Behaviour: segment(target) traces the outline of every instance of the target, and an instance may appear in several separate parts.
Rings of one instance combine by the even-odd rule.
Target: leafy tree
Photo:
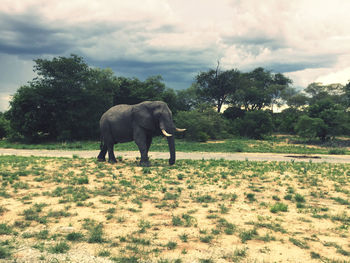
[[[177,96],[177,100],[176,109],[180,111],[185,111],[194,110],[197,106],[201,104],[201,100],[199,96],[198,97],[197,89],[196,85],[190,85],[192,86],[187,89],[183,90],[178,90],[176,94]]]
[[[270,112],[259,110],[255,110],[257,111],[252,111],[246,112],[243,118],[243,119],[238,118],[234,121],[234,125],[237,130],[239,130],[240,135],[243,136],[256,139],[262,139],[264,135],[269,135],[273,130],[273,124],[271,114]]]
[[[336,84],[324,85],[321,83],[312,83],[308,85],[308,86],[305,90],[306,94],[310,97],[308,101],[310,105],[315,103],[320,100],[327,99],[325,98],[332,100],[334,104],[335,103],[344,105],[345,101],[344,98],[345,93],[344,86],[340,84]]]
[[[300,92],[295,94],[294,94],[286,98],[286,102],[289,107],[297,109],[299,108],[303,108],[303,107],[307,106],[308,102],[308,97],[304,94]]]
[[[299,110],[298,109],[294,107],[289,107],[291,108],[284,109],[282,112],[273,114],[274,126],[276,132],[280,132],[284,133],[295,134],[295,126],[298,121],[299,117],[303,114],[303,111]]]
[[[242,106],[248,111],[261,110],[262,108],[271,106],[276,103],[281,98],[283,93],[285,89],[287,89],[292,82],[286,77],[280,73],[274,74],[260,67],[248,73],[243,73],[241,79],[239,88],[234,95],[233,103],[238,103],[236,104]]]
[[[219,62],[215,70],[211,69],[206,72],[202,72],[197,75],[195,85],[196,83],[198,97],[199,95],[203,102],[207,102],[216,107],[218,112],[220,112],[222,105],[228,102],[230,95],[234,94],[237,89],[238,89],[240,81],[240,72],[234,69],[225,71],[221,71],[219,68]]]
[[[323,120],[324,124],[324,128],[322,133],[318,133],[318,137],[319,137],[323,140],[330,136],[334,137],[337,135],[342,135],[344,131],[344,126],[346,123],[347,118],[346,115],[347,115],[343,106],[339,104],[334,103],[331,97],[327,97],[315,102],[309,106],[308,111],[308,115],[312,118],[319,118]]]
[[[223,116],[226,118],[230,120],[235,120],[237,118],[243,118],[246,112],[239,107],[229,107],[224,111]]]
[[[302,115],[298,120],[298,121],[295,127],[296,133],[300,136],[305,138],[312,139],[318,137],[325,137],[327,127],[323,120],[319,118],[313,118],[306,115]]]
[[[174,116],[174,120],[179,126],[188,128],[187,129],[184,135],[184,138],[189,140],[205,142],[209,139],[221,139],[226,138],[230,135],[228,134],[229,124],[227,120],[221,116],[222,115],[211,108],[211,107],[204,106],[190,111],[180,111]]]
[[[344,90],[345,105],[348,109],[350,106],[350,81],[345,85],[343,90]]]
[[[1,112],[0,113],[0,139],[4,138],[5,137],[9,134],[10,124],[10,122],[5,118],[5,114]]]
[[[10,109],[7,114],[10,120],[13,129],[23,135],[29,140],[34,140],[42,138],[57,139],[63,140],[72,139],[95,138],[98,133],[98,119],[103,111],[111,105],[110,96],[105,95],[111,92],[113,78],[110,71],[91,70],[81,57],[72,54],[70,57],[63,57],[53,58],[52,60],[40,59],[35,60],[34,70],[38,76],[26,85],[19,88],[13,97],[10,103]]]
[[[161,76],[151,76],[143,82],[136,78],[118,77],[116,81],[116,86],[114,90],[114,98],[113,105],[124,104],[136,104],[146,100],[163,100],[162,96],[165,90],[165,84],[164,84]]]

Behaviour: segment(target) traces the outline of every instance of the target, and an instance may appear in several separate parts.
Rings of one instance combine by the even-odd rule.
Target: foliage
[[[291,108],[284,109],[281,113],[273,113],[274,130],[277,132],[291,134],[295,134],[295,129],[294,129],[299,117],[304,113],[296,108],[291,107]]]
[[[234,94],[239,87],[240,83],[240,72],[234,69],[230,70],[222,71],[219,68],[219,62],[217,68],[208,70],[207,72],[203,72],[199,73],[196,77],[196,83],[197,91],[198,95],[202,98],[203,102],[207,102],[216,107],[218,112],[220,112],[222,105],[227,102],[230,95]]]
[[[260,67],[248,72],[243,73],[236,69],[221,70],[218,63],[216,69],[200,72],[195,78],[193,85],[187,89],[176,91],[166,87],[161,76],[151,76],[142,81],[136,78],[116,77],[111,69],[90,68],[81,56],[73,55],[67,57],[55,57],[51,59],[36,59],[34,67],[37,77],[19,88],[10,101],[10,108],[5,114],[0,113],[0,138],[5,137],[13,141],[24,140],[28,142],[49,141],[62,141],[95,139],[99,138],[99,119],[107,109],[116,104],[133,104],[148,100],[161,100],[168,104],[179,125],[188,129],[184,136],[188,140],[200,141],[227,138],[233,135],[260,139],[273,131],[299,135],[309,139],[318,138],[324,141],[350,133],[350,82],[345,86],[338,84],[324,85],[320,83],[311,83],[303,92],[297,92],[291,85],[292,81],[281,73],[275,73]],[[264,109],[285,103],[290,107],[279,113],[267,113]],[[228,107],[222,115],[218,114],[224,105]],[[217,115],[214,110],[208,108],[216,108]]]
[[[343,106],[346,102],[344,98],[345,91],[344,86],[340,84],[336,84],[324,85],[321,83],[310,83],[305,90],[305,92],[308,96],[308,104],[311,105],[316,103],[321,100],[327,99],[332,101],[335,104],[343,104]]]
[[[6,119],[4,114],[0,112],[0,139],[1,139],[8,136],[9,135],[10,127],[10,122]]]
[[[318,137],[323,137],[325,136],[327,127],[323,120],[319,118],[313,118],[306,115],[302,115],[298,120],[298,121],[295,127],[296,133],[300,136],[305,138],[312,139]]]
[[[235,105],[241,106],[250,111],[255,110],[261,110],[262,108],[271,106],[277,103],[282,96],[284,90],[287,89],[292,82],[291,80],[280,73],[274,74],[269,71],[267,71],[263,68],[259,67],[250,72],[242,74],[240,83],[240,87],[232,97],[231,102]]]
[[[208,107],[203,107],[202,109],[198,109],[190,111],[182,111],[177,114],[174,118],[175,123],[179,126],[188,128],[187,129],[183,137],[190,140],[204,142],[210,139],[220,139],[228,137],[228,121],[223,118],[219,113],[215,112],[212,108]]]
[[[148,100],[164,100],[176,113],[179,103],[177,93],[171,89],[166,88],[161,76],[152,76],[141,82],[136,78],[115,77],[111,69],[90,68],[81,57],[74,54],[69,57],[56,57],[51,60],[45,59],[34,60],[35,64],[34,69],[38,76],[28,83],[17,90],[10,102],[10,109],[6,114],[14,134],[19,132],[19,137],[23,136],[27,141],[52,140],[60,140],[95,139],[99,137],[99,120],[102,114],[110,107],[117,104],[133,104]],[[4,136],[3,128],[6,124],[0,115],[0,137]]]
[[[165,86],[162,80],[161,76],[157,76],[153,77],[150,77],[143,82],[136,78],[117,77],[116,81],[116,85],[114,90],[113,101],[113,105],[124,104],[136,104],[149,99],[149,98],[153,98],[153,100],[161,100],[161,95],[165,89]]]
[[[13,97],[10,103],[10,109],[7,114],[11,122],[11,125],[14,130],[25,136],[26,140],[37,140],[44,137],[51,139],[68,140],[73,139],[96,138],[98,134],[98,117],[111,105],[108,99],[111,89],[112,73],[108,71],[91,70],[81,57],[72,54],[70,57],[63,57],[53,58],[52,60],[40,59],[35,60],[35,64],[34,69],[38,76],[26,85],[19,88]]]
[[[245,111],[238,107],[232,106],[234,107],[229,107],[224,111],[223,116],[228,119],[233,120],[235,120],[237,118],[242,118],[244,117]]]
[[[259,110],[255,110],[257,111],[252,111],[246,112],[243,118],[244,119],[239,119],[239,118],[234,121],[234,127],[238,130],[240,135],[243,136],[256,139],[261,139],[265,136],[270,134],[273,130],[273,124],[270,112]]]

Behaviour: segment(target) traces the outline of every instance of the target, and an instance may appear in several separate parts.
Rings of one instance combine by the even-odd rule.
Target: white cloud
[[[6,14],[0,25],[0,52],[11,58],[2,66],[4,75],[14,76],[19,73],[17,82],[13,77],[6,84],[15,86],[30,79],[28,72],[32,70],[31,59],[39,57],[78,54],[102,67],[106,65],[123,74],[139,77],[148,74],[163,74],[165,80],[174,83],[179,79],[183,88],[198,71],[215,66],[219,58],[224,68],[236,68],[246,71],[260,66],[287,74],[293,79],[296,86],[303,87],[314,81],[328,81],[345,82],[350,78],[350,52],[350,21],[347,16],[350,9],[350,0],[295,0],[291,1],[273,0],[258,1],[254,0],[130,0],[126,1],[104,0],[62,0],[58,1],[36,0],[1,0],[0,14]],[[15,73],[6,73],[6,67],[10,70]],[[12,58],[12,66],[7,66]],[[23,63],[27,59],[27,69]],[[14,68],[15,63],[22,66]],[[181,81],[181,74],[185,75]]]
[[[11,98],[11,97],[8,93],[4,93],[0,92],[0,111],[4,111],[8,110],[9,106],[9,102]]]
[[[339,83],[345,85],[350,82],[350,67],[337,71],[333,72],[329,72],[329,74],[325,74],[319,77],[314,81],[316,82],[320,82],[324,84],[328,84]]]

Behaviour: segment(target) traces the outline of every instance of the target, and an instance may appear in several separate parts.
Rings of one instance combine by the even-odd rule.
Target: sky
[[[8,102],[17,89],[35,77],[33,70],[34,59],[43,58],[49,59],[60,56],[79,55],[92,67],[111,68],[116,76],[135,77],[143,80],[150,76],[161,75],[167,87],[175,89],[185,89],[189,87],[198,73],[216,67],[218,60],[222,70],[235,68],[245,73],[259,67],[284,74],[293,80],[294,87],[301,89],[313,82],[321,82],[325,84],[338,83],[347,84],[350,78],[350,21],[349,17],[350,1],[344,0],[171,0],[0,0],[0,111],[8,110]]]

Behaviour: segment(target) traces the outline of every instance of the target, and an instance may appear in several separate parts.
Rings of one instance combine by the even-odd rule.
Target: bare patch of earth
[[[178,160],[192,159],[193,160],[201,160],[203,159],[208,160],[213,159],[236,160],[263,161],[293,161],[313,162],[346,163],[350,163],[350,155],[315,155],[293,154],[292,158],[289,154],[261,153],[236,153],[192,152],[177,152],[176,156]],[[94,158],[98,155],[98,151],[74,151],[52,150],[38,150],[16,149],[10,149],[0,148],[0,155],[36,156],[49,157],[71,157]],[[134,159],[140,156],[139,152],[133,151],[117,152],[114,154],[123,158],[130,159]],[[151,159],[169,159],[169,153],[163,152],[150,152],[149,154]],[[297,156],[303,156],[301,158]]]
[[[13,159],[3,159],[0,164],[2,189],[0,221],[11,229],[9,233],[0,235],[1,244],[10,244],[12,252],[10,259],[3,259],[3,262],[129,262],[133,259],[143,262],[204,262],[346,262],[350,261],[349,230],[349,164],[277,163],[233,162],[205,160],[195,162],[180,161],[170,168],[165,160],[155,160],[150,168],[138,167],[136,160],[124,160],[114,165],[78,158],[70,159],[33,158],[21,163]],[[52,248],[63,242],[69,246],[68,251],[54,253]],[[80,233],[82,238],[75,241],[67,240],[69,233]],[[92,231],[101,225],[100,238],[91,239]],[[278,203],[284,204],[287,209],[275,211],[271,209]]]

